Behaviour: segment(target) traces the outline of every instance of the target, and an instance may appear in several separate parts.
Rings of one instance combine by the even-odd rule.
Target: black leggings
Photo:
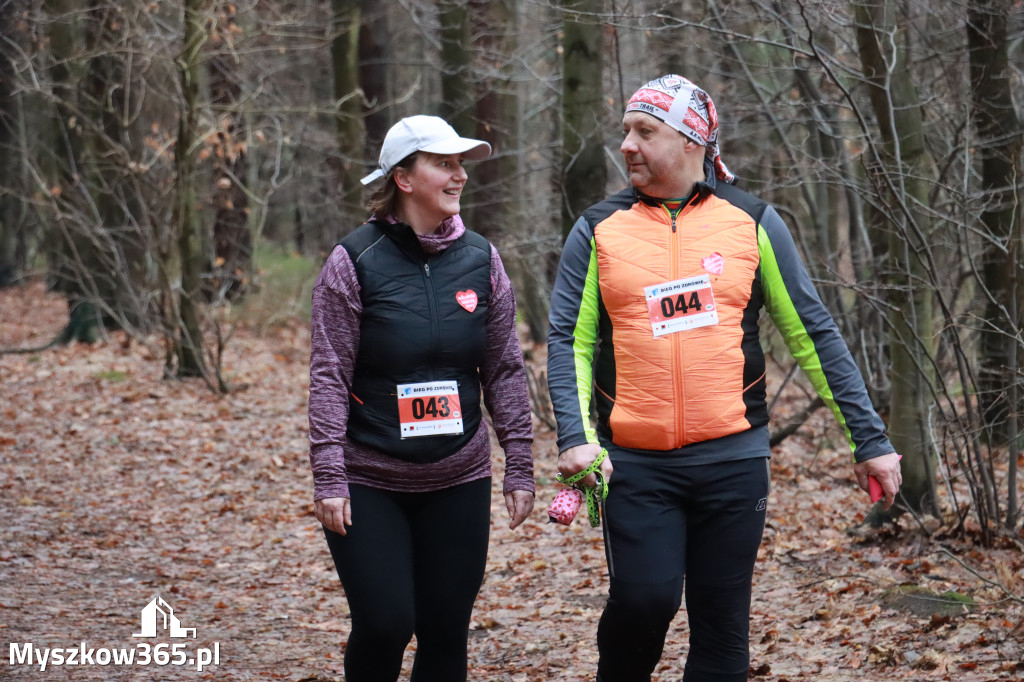
[[[689,650],[683,678],[685,682],[745,682],[749,665],[748,635],[752,575],[765,520],[769,481],[768,460],[762,457],[707,465],[689,466],[654,458],[618,460],[613,456],[614,469],[604,515],[605,541],[610,577],[609,598],[598,628],[599,682],[648,682],[660,658],[667,630],[679,607],[685,582],[686,603],[689,626]]]
[[[415,633],[417,644],[411,680],[425,682],[458,682],[466,680],[468,628],[475,599],[483,580],[489,536],[490,478],[486,478],[431,493],[397,493],[351,484],[352,523],[345,536],[323,529],[350,608],[352,626],[344,657],[345,678],[349,682],[381,682],[398,680],[406,647]]]

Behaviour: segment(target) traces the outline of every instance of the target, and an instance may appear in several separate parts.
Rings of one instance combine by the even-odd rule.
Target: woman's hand
[[[314,502],[314,509],[315,517],[327,528],[343,536],[347,534],[346,526],[352,526],[350,498],[342,497],[320,499]]]
[[[515,490],[504,494],[504,496],[510,520],[509,527],[512,531],[521,524],[529,515],[532,511],[534,505],[535,493],[527,491]]]

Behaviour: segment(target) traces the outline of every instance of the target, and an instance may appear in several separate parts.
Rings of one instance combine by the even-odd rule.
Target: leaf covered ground
[[[214,396],[200,381],[164,381],[161,350],[114,335],[105,343],[0,357],[0,677],[65,680],[340,680],[349,613],[312,508],[305,413],[309,335],[302,322],[290,322],[257,330],[239,328],[227,346],[223,370],[234,391]],[[773,491],[752,594],[752,680],[996,680],[1024,678],[1024,558],[1020,536],[1004,536],[990,549],[950,533],[941,521],[929,522],[927,535],[906,515],[893,527],[849,533],[870,509],[824,410],[776,449],[772,459]],[[529,681],[594,679],[596,630],[607,584],[600,532],[579,521],[567,528],[547,523],[544,510],[554,493],[553,434],[537,421],[538,508],[522,528],[510,533],[495,476],[490,554],[470,636],[470,680]],[[190,657],[200,648],[218,649],[220,663],[199,672],[190,665],[41,665],[13,662],[11,644],[35,649],[123,649],[183,642]],[[0,348],[40,346],[54,336],[67,319],[63,300],[34,285],[0,291]],[[139,640],[140,610],[159,594],[185,626],[197,628],[195,640]],[[688,642],[684,612],[673,624],[656,680],[680,680]],[[795,397],[776,406],[778,414],[800,408]],[[532,363],[542,361],[543,349],[527,348]],[[501,472],[500,450],[495,448],[495,471]]]

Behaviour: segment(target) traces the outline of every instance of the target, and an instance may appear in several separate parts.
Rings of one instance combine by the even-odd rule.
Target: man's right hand
[[[343,536],[347,534],[346,526],[352,526],[350,498],[339,497],[321,499],[314,501],[314,509],[315,517],[327,528]]]
[[[591,443],[572,447],[560,453],[558,459],[558,470],[564,478],[577,473],[590,466],[600,454],[602,449],[600,445]],[[606,457],[600,466],[605,482],[609,482],[613,469],[610,458]],[[593,473],[581,480],[581,485],[588,488],[597,487],[597,479]]]

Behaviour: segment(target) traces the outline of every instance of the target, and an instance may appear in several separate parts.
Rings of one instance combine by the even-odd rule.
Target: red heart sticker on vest
[[[708,272],[712,274],[721,275],[724,269],[724,259],[722,255],[716,252],[703,258],[702,263],[703,268]]]
[[[471,313],[477,308],[478,298],[476,292],[470,289],[465,291],[457,291],[456,296],[457,302],[466,310]]]

